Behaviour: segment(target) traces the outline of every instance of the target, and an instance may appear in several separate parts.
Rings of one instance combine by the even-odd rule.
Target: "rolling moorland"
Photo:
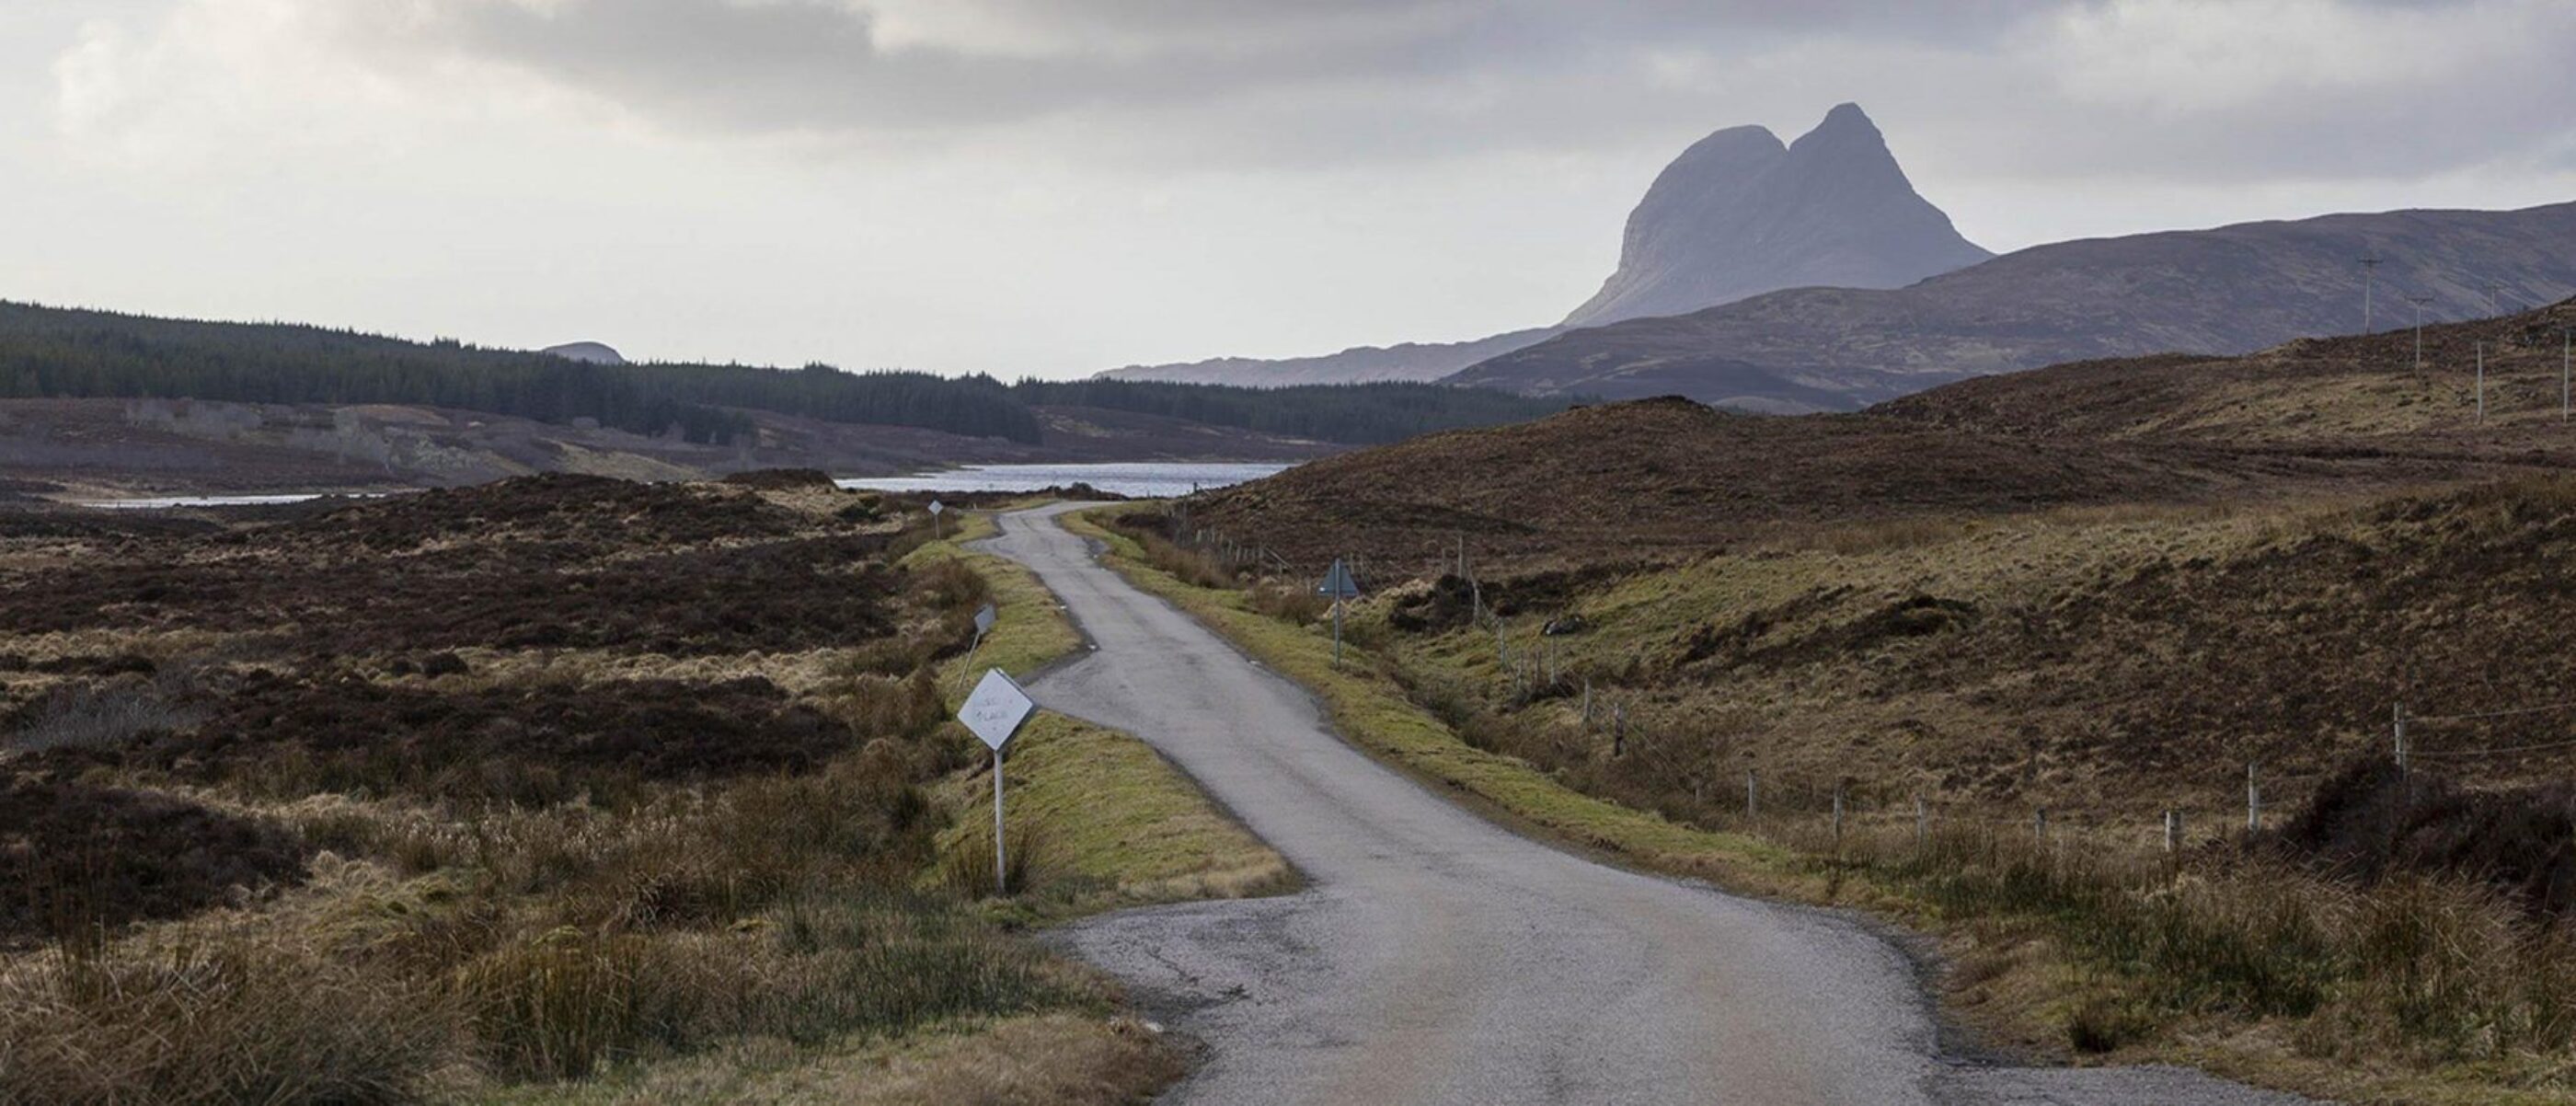
[[[0,303],[0,467],[26,491],[97,495],[154,492],[362,489],[460,485],[547,471],[663,480],[703,478],[770,467],[815,467],[845,475],[883,474],[954,463],[1179,459],[1301,459],[1441,428],[1516,421],[1563,408],[1564,402],[1410,383],[1272,391],[1136,382],[947,379],[914,372],[849,373],[818,365],[791,372],[742,366],[605,364],[552,355],[400,340],[304,326],[194,322]]]
[[[930,536],[918,503],[835,489],[817,473],[761,473],[718,484],[644,484],[559,474],[363,503],[116,515],[36,504],[0,505],[0,1040],[0,1102],[1098,1102],[1134,1101],[1183,1071],[1184,1053],[1126,1015],[1104,978],[1015,934],[1028,923],[1138,902],[1260,892],[1288,882],[1286,868],[1138,741],[1044,714],[1014,748],[1011,894],[996,897],[982,747],[947,718],[970,673],[990,664],[1024,673],[1077,647],[1078,638],[1025,572]],[[968,659],[974,611],[990,600],[1000,626]]]
[[[1628,862],[1792,897],[1862,907],[1931,932],[1944,952],[1944,1009],[1991,1040],[2076,1060],[2182,1060],[2262,1083],[2365,1102],[2568,1102],[2576,835],[2567,793],[2567,561],[2576,551],[2576,432],[2560,419],[2562,347],[2576,302],[2503,318],[2426,328],[2420,370],[2411,333],[2301,341],[2248,356],[2083,363],[1956,384],[1854,415],[1758,419],[1668,399],[1590,407],[1524,426],[1448,434],[1339,457],[1163,508],[1104,508],[1130,568],[1264,658],[1315,681],[1354,741],[1502,812]],[[1327,632],[1305,581],[1336,555],[1353,557],[1370,592],[1348,619],[1353,664],[1296,668]],[[1233,551],[1250,548],[1296,567],[1267,577]],[[2393,761],[2396,713],[2406,716],[2407,768]],[[2483,421],[2474,366],[2481,343],[2488,359]],[[2261,831],[2247,833],[2249,770]],[[1602,814],[1595,798],[1649,815]]]

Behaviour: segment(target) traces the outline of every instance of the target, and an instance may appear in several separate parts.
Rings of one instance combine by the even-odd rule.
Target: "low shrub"
[[[1312,587],[1277,581],[1266,581],[1254,587],[1247,596],[1247,605],[1254,611],[1293,625],[1310,625],[1329,614],[1332,606],[1331,600],[1316,593]]]
[[[143,735],[177,730],[196,725],[203,713],[181,701],[164,683],[128,675],[105,683],[70,685],[51,692],[25,712],[17,729],[0,743],[7,748],[33,752],[59,748],[110,749],[122,746]]]

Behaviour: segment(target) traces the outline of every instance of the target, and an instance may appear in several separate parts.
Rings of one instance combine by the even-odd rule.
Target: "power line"
[[[2411,295],[2406,297],[2415,307],[2415,368],[2420,371],[2423,367],[2423,349],[2422,340],[2423,308],[2432,301],[2433,297],[2426,295]]]

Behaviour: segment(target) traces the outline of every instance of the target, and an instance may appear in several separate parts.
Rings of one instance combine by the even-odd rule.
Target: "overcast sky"
[[[0,5],[0,298],[204,317],[295,320],[518,347],[601,339],[636,357],[1070,375],[1132,362],[1321,353],[1353,344],[1462,338],[1558,320],[1612,268],[1624,215],[1665,161],[1710,129],[1756,122],[1792,138],[1845,99],[1865,106],[1918,186],[1975,241],[2000,251],[2071,237],[2408,206],[2517,207],[2576,199],[2576,0],[2421,3],[2314,0],[1903,3],[1862,0],[399,0],[8,0]]]

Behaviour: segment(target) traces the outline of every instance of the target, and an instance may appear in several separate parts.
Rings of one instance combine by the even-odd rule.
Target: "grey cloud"
[[[1171,165],[1335,165],[1490,153],[1668,146],[1720,125],[1759,121],[1789,127],[1829,103],[1855,98],[1900,123],[1897,140],[1940,143],[1931,162],[2028,176],[2218,180],[2420,175],[2561,146],[2576,126],[2576,72],[2532,50],[2462,74],[2351,87],[2282,87],[2254,100],[2181,109],[2074,98],[2052,86],[2051,58],[2029,54],[2057,15],[2113,11],[2103,0],[1994,0],[1948,5],[1862,0],[1581,3],[1568,0],[950,0],[983,20],[1070,44],[1054,50],[985,49],[970,41],[888,48],[865,4],[804,0],[405,0],[374,28],[387,44],[497,62],[610,100],[673,129],[712,134],[936,135],[946,142],[1001,128],[1053,128],[1057,140],[1101,156]],[[2387,0],[2362,7],[2440,12],[2445,4]],[[2205,78],[2185,66],[2142,78],[2183,84]]]
[[[393,8],[406,16],[375,24],[387,36],[511,65],[695,127],[735,130],[895,130],[1013,122],[1099,107],[1204,107],[1302,90],[1379,92],[1372,111],[1437,109],[1444,88],[1581,77],[1609,91],[1630,82],[1639,52],[1695,43],[1715,45],[1802,28],[1845,26],[1876,35],[1949,35],[2013,5],[1973,4],[1977,18],[1923,19],[1923,6],[1874,0],[1841,0],[1811,5],[1663,0],[1604,5],[1446,0],[1335,0],[1283,5],[1272,0],[966,0],[993,18],[1128,34],[1142,50],[1051,54],[982,53],[950,46],[884,48],[867,9],[819,0],[575,0],[537,8],[508,0],[429,0]]]

